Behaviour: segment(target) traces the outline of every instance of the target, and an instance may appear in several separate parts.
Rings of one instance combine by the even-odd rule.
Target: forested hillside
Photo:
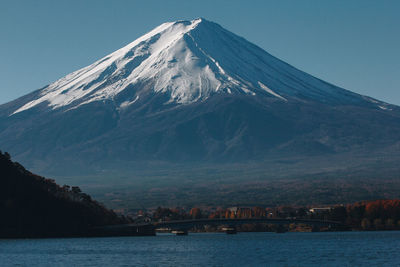
[[[127,222],[127,219],[118,216],[112,211],[107,209],[101,204],[91,199],[91,197],[80,190],[79,187],[60,186],[56,184],[54,180],[48,179],[31,173],[18,163],[12,161],[9,154],[0,152],[0,212],[1,216],[0,225],[0,237],[42,237],[65,236],[83,236],[88,234],[91,228],[98,226],[122,223]]]

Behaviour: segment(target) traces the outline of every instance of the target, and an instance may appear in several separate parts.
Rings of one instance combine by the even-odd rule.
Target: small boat
[[[184,235],[188,235],[188,232],[185,230],[173,230],[175,231],[171,231],[171,233],[176,234],[177,236],[180,235],[178,236]]]
[[[237,234],[237,231],[235,227],[226,227],[222,228],[223,232],[224,230],[226,234]]]

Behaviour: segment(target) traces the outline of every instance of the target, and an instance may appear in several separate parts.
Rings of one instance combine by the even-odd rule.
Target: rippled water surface
[[[87,238],[65,239],[0,240],[0,266],[400,266],[400,231],[390,231],[386,232],[346,232],[324,233],[241,233],[234,235],[202,233],[185,236],[177,236],[165,234],[152,237]]]

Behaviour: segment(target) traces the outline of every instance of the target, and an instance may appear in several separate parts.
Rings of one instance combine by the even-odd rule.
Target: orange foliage
[[[196,207],[194,208],[192,208],[189,213],[189,215],[192,217],[190,218],[196,219],[200,219],[201,217],[201,209]]]

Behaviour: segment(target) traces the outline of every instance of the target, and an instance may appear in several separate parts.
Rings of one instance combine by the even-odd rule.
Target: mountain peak
[[[214,23],[210,21],[209,21],[206,19],[202,17],[197,17],[199,18],[196,18],[192,20],[180,20],[174,21],[171,23],[176,24],[181,24],[179,23],[183,24],[188,25],[190,24],[193,25],[199,25],[201,23],[205,24],[210,23]]]
[[[42,89],[39,98],[28,103],[16,110],[13,114],[29,109],[40,104],[47,103],[50,108],[55,109],[67,106],[74,107],[95,101],[102,100],[114,97],[125,89],[130,85],[149,79],[156,76],[158,86],[154,87],[155,91],[165,91],[169,85],[160,85],[161,80],[159,71],[160,67],[157,69],[156,65],[165,64],[161,69],[169,68],[175,62],[186,64],[190,61],[189,49],[183,44],[186,35],[200,24],[207,22],[202,17],[191,21],[183,21],[167,22],[162,24],[120,49],[108,55],[88,66],[72,73],[58,80]],[[171,71],[165,75],[164,80],[175,80],[180,74],[178,70],[174,76]],[[186,98],[177,96],[174,89],[171,98],[179,98],[177,102],[186,102]],[[169,87],[177,87],[175,84]],[[135,98],[139,97],[138,93]],[[191,70],[187,70],[188,74]]]
[[[246,40],[203,18],[198,18],[190,21],[186,20],[164,23],[122,48],[86,67],[76,71],[47,86],[41,90],[38,97],[18,108],[12,114],[27,110],[39,105],[47,105],[52,110],[60,108],[71,109],[97,101],[114,101],[117,108],[127,108],[152,93],[167,96],[166,103],[187,104],[199,101],[204,101],[214,94],[236,94],[252,96],[264,95],[284,103],[290,98],[311,100],[323,102],[355,102],[366,101],[358,95],[326,83],[292,67],[269,54]],[[124,97],[118,97],[123,93]]]

